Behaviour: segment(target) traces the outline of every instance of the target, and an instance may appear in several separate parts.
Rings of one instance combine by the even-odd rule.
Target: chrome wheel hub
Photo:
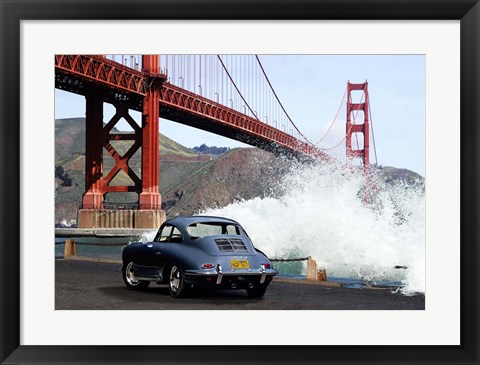
[[[173,266],[170,273],[170,287],[173,292],[177,292],[179,288],[180,284],[180,272],[178,268],[179,267]]]
[[[138,285],[140,281],[135,278],[133,271],[133,262],[130,262],[127,266],[125,272],[125,276],[127,281],[130,285],[134,286]]]

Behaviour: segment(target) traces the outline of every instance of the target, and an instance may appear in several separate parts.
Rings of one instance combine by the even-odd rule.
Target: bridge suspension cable
[[[347,93],[351,104],[351,97],[346,88],[339,106],[333,119],[315,144],[303,134],[286,109],[272,83],[259,55],[198,55],[160,55],[159,60],[160,72],[166,75],[165,102],[174,106],[178,103],[184,108],[192,108],[196,112],[206,114],[221,111],[232,113],[232,109],[238,113],[228,114],[227,123],[233,123],[232,115],[243,122],[233,122],[242,128],[259,135],[263,138],[303,153],[327,157],[322,151],[330,151],[336,149],[346,140],[346,136],[332,147],[326,148],[319,145],[328,137],[331,137],[343,104]],[[143,68],[141,55],[106,55],[114,61],[120,56],[123,67],[130,63],[130,67],[138,70]],[[353,122],[347,131],[348,135],[355,134],[357,150],[360,150],[358,133],[350,133],[357,128],[356,119],[360,110],[354,107],[351,116]],[[373,125],[372,130],[375,158],[378,162]],[[146,78],[144,85],[154,81]],[[365,91],[361,96],[362,102],[365,98]],[[329,154],[338,154],[338,151]],[[371,109],[369,113],[371,120]]]
[[[319,140],[319,141],[314,144],[318,146],[321,142],[322,142],[331,130],[336,121],[340,111],[343,105],[344,100],[347,93],[347,87],[346,87],[339,106],[335,115],[327,130],[324,134]]]
[[[241,92],[237,86],[235,82],[232,78],[224,63],[223,62],[221,57],[219,56],[221,55],[217,55],[218,58],[222,66],[230,80],[242,99],[245,103],[245,104],[252,113],[254,117],[258,120],[259,120],[252,109],[249,104],[245,99]]]
[[[375,163],[378,165],[377,151],[376,148],[375,137],[374,133],[372,116],[371,111],[371,106],[369,97],[368,95],[369,110],[369,117],[372,134],[372,138],[374,150],[375,159]]]
[[[258,56],[259,55],[255,55],[256,59],[265,78],[269,86],[281,108],[293,126],[297,131],[305,140],[306,141],[312,145],[314,145],[314,143],[310,141],[303,134],[292,120],[287,112],[284,107],[273,87],[268,77]]]
[[[228,107],[253,118],[297,139],[315,149],[315,145],[303,134],[287,112],[265,71],[259,57],[255,55],[161,55],[160,60],[161,69],[167,76],[167,82]]]
[[[279,97],[258,55],[160,55],[160,68],[167,76],[167,82],[240,112],[256,120],[271,126],[301,142],[306,150],[330,151],[339,147],[345,141],[346,136],[332,147],[327,148],[320,146],[334,129],[347,92],[346,88],[339,106],[333,119],[326,130],[316,143],[313,142],[302,133],[287,111]],[[106,56],[115,61],[117,57],[121,57],[121,63],[126,66],[130,61],[130,67],[142,70],[141,55],[110,55]],[[372,136],[376,162],[378,163],[373,124],[372,122]],[[347,134],[351,132],[352,128],[355,123],[359,110],[357,110],[352,115],[353,123]],[[359,149],[358,133],[354,133],[357,147]],[[360,104],[365,98],[365,93],[362,93]],[[370,119],[371,121],[371,109],[369,109]]]
[[[328,151],[333,150],[338,147],[345,141],[346,137],[350,132],[355,124],[356,118],[360,110],[357,110],[355,114],[354,112],[353,118],[353,122],[352,124],[345,135],[337,144],[332,147],[327,148],[317,147],[324,151]],[[365,96],[365,94],[363,91],[362,96],[360,101],[360,105],[362,103]],[[358,140],[357,138],[357,149],[359,149]],[[342,105],[343,103],[343,98],[342,100]]]

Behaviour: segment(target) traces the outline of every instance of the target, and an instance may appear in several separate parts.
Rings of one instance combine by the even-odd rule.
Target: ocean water
[[[233,203],[223,208],[207,210],[201,214],[222,216],[237,220],[246,230],[256,246],[272,258],[291,258],[311,256],[317,261],[318,266],[325,269],[329,278],[334,277],[354,283],[380,285],[401,283],[400,291],[404,294],[425,293],[425,193],[422,187],[391,186],[375,182],[375,189],[369,189],[373,197],[367,205],[363,196],[365,181],[363,174],[350,173],[340,166],[310,165],[299,165],[293,167],[283,180],[279,181],[272,196]],[[289,268],[276,265],[280,270],[293,275],[305,275],[306,263],[295,263]],[[395,269],[398,265],[407,269]]]
[[[107,259],[121,260],[122,250],[129,242],[134,240],[134,238],[123,237],[113,238],[77,237],[73,238],[61,237],[55,237],[55,257],[63,257],[64,251],[64,244],[67,239],[74,239],[78,256]]]

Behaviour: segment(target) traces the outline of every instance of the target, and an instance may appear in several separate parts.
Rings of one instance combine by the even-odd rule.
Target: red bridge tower
[[[348,82],[347,87],[347,103],[346,138],[346,150],[347,162],[352,160],[354,158],[361,158],[363,163],[365,174],[368,178],[370,165],[369,164],[369,109],[368,86],[368,82],[361,84],[355,84]],[[359,142],[357,149],[352,149],[352,136],[357,133],[362,134],[363,146]],[[363,91],[361,99],[359,103],[353,103],[351,92],[356,90]],[[358,124],[357,116],[359,111],[363,111],[363,122]],[[358,135],[355,135],[356,140],[358,141]]]
[[[85,190],[82,207],[78,214],[78,228],[158,228],[165,219],[165,214],[161,207],[161,197],[159,191],[159,129],[160,91],[166,76],[159,73],[159,55],[143,55],[142,60],[142,76],[146,80],[145,89],[140,91],[143,97],[115,92],[108,88],[90,87],[85,91],[86,103],[86,143]],[[105,194],[110,192],[137,192],[139,197],[137,206],[124,209],[109,209],[104,202]],[[135,83],[135,75],[128,76],[128,69],[123,70],[118,65],[115,69],[110,68],[106,59],[102,62],[86,61],[83,66],[86,73],[91,67],[94,73],[116,73],[118,80],[123,77],[130,88]],[[129,161],[141,146],[141,178],[129,167]],[[125,119],[135,132],[134,134],[112,133],[113,128],[121,118]],[[104,127],[103,118],[103,102],[113,104],[117,112]],[[134,184],[125,186],[111,185],[113,179],[122,169]],[[120,155],[111,144],[112,141],[129,140],[134,141],[126,153]],[[103,171],[103,148],[113,157],[114,166],[105,177]],[[131,108],[142,111],[142,126],[140,127],[128,113]],[[84,59],[78,59],[80,64]]]

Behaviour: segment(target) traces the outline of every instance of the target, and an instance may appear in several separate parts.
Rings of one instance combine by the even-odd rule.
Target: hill
[[[391,167],[392,166],[380,166],[380,175],[383,181],[387,184],[398,184],[400,183],[408,186],[415,185],[420,185],[424,188],[424,180],[425,180],[422,176],[415,172],[407,169]]]
[[[244,148],[226,149],[224,153],[216,156],[197,153],[160,134],[159,179],[163,207],[167,213],[167,217],[197,213],[208,208],[222,207],[236,201],[268,196],[279,193],[279,189],[272,182],[279,182],[291,166],[291,161],[256,148]],[[56,222],[75,220],[77,211],[80,206],[84,189],[85,143],[85,118],[55,120],[55,208]],[[379,179],[389,184],[424,185],[424,178],[412,171],[386,166],[379,169]],[[136,202],[137,196],[134,192],[123,194],[107,194],[106,201],[115,202]],[[130,161],[131,168],[140,176],[141,154],[139,149]],[[112,141],[112,146],[121,154],[125,153],[133,142],[125,141]],[[113,165],[113,159],[104,149],[104,176]],[[130,178],[122,171],[114,180],[114,184],[130,184]],[[211,150],[205,152],[219,152]]]
[[[163,195],[162,199],[166,205],[167,213],[170,217],[176,214],[184,215],[195,213],[210,208],[223,207],[235,201],[248,200],[257,197],[264,197],[275,193],[275,184],[288,169],[289,163],[282,158],[256,148],[236,148],[226,152],[217,159],[211,161],[197,170],[186,180]]]
[[[80,118],[69,118],[55,120],[55,217],[56,222],[75,220],[77,211],[80,206],[85,187],[84,177],[85,163],[85,118]],[[160,134],[159,142],[160,150],[159,165],[161,170],[160,181],[160,193],[165,193],[189,177],[192,173],[206,164],[212,159],[209,155],[198,154],[179,144],[164,135]],[[134,202],[138,199],[136,193],[127,193],[125,194],[107,194],[106,201],[115,202]],[[140,176],[141,172],[141,148],[133,156],[129,162],[130,167]],[[133,142],[129,141],[111,141],[111,145],[122,155],[130,148]],[[133,184],[131,180],[122,170],[113,180],[113,185],[129,185]],[[114,165],[114,160],[104,148],[104,177]],[[69,184],[65,184],[65,178],[71,180]],[[119,133],[117,129],[113,129],[114,133]]]

